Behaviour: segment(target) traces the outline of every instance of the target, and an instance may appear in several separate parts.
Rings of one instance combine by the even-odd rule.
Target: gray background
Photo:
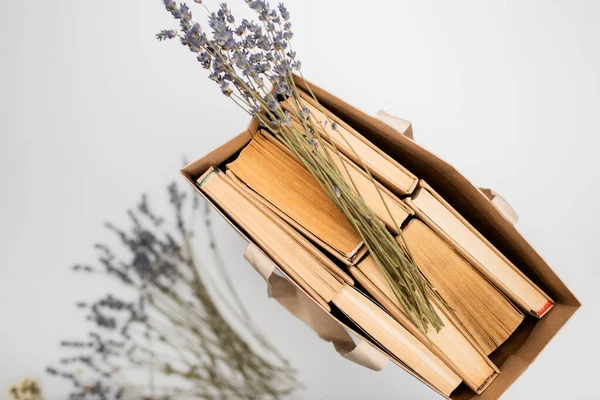
[[[597,1],[344,1],[288,0],[295,32],[294,44],[301,58],[307,78],[372,115],[380,108],[413,121],[416,140],[457,167],[477,185],[491,187],[508,199],[520,215],[519,229],[583,303],[583,307],[527,371],[506,393],[505,398],[597,399],[598,316],[598,242],[600,238],[598,136],[600,49]],[[145,191],[160,198],[168,180],[178,180],[182,154],[195,160],[245,128],[248,118],[220,95],[193,57],[177,43],[157,43],[152,36],[160,29],[175,26],[158,1],[31,0],[3,2],[1,15],[0,117],[0,203],[0,393],[23,376],[39,377],[49,399],[65,398],[65,383],[45,376],[42,369],[60,356],[59,339],[83,334],[86,328],[73,306],[75,300],[103,293],[106,282],[79,279],[68,271],[73,262],[93,260],[92,244],[109,237],[100,224],[105,219],[124,221],[123,211]],[[378,373],[363,370],[338,357],[331,348],[265,296],[264,283],[242,260],[244,242],[220,219],[215,225],[240,294],[271,339],[297,365],[306,388],[301,397],[309,399],[436,398],[429,390],[394,366]],[[236,0],[234,10],[244,7]]]

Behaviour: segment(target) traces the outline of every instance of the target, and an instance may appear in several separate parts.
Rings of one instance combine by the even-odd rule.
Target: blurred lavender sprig
[[[84,339],[61,341],[61,345],[69,354],[59,360],[57,365],[47,368],[47,373],[68,380],[73,388],[69,399],[159,399],[192,398],[215,399],[233,398],[248,399],[279,399],[287,396],[297,388],[295,372],[253,324],[230,282],[211,227],[209,213],[200,211],[196,196],[191,199],[174,183],[168,186],[169,205],[174,217],[172,221],[155,213],[145,195],[136,207],[127,211],[131,226],[126,230],[108,222],[106,226],[118,239],[119,246],[96,244],[98,259],[96,265],[74,265],[73,270],[80,273],[105,275],[119,282],[120,294],[109,293],[95,300],[78,302],[76,307],[84,311],[93,328]],[[213,254],[220,275],[230,292],[228,296],[221,295],[216,286],[212,290],[220,294],[224,305],[258,343],[260,352],[251,347],[223,316],[207,289],[208,270],[203,267],[194,250],[193,218],[196,214],[205,219],[209,252]],[[228,302],[230,295],[236,299],[235,305]]]

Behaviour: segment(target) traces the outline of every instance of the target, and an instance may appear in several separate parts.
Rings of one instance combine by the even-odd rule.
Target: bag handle
[[[286,278],[277,274],[277,265],[256,245],[250,242],[244,254],[245,259],[258,271],[268,284],[268,294],[278,302],[291,313],[315,331],[320,338],[333,344],[336,351],[343,357],[355,363],[376,371],[382,370],[388,362],[388,358],[366,341],[362,340],[355,344],[353,337],[333,316],[321,308],[306,294]]]
[[[506,200],[499,194],[493,190],[488,188],[480,188],[479,189],[485,197],[487,197],[496,208],[511,224],[515,225],[518,220],[518,215],[514,209],[507,200]],[[403,135],[414,141],[412,126],[411,122],[405,120],[387,113],[387,112],[380,110],[376,113],[375,118],[382,122]]]
[[[245,259],[258,271],[268,284],[268,295],[276,300],[287,310],[316,332],[321,339],[332,343],[336,351],[343,357],[357,364],[375,371],[381,371],[389,361],[387,357],[367,341],[358,339],[358,344],[354,340],[354,336],[349,332],[330,314],[321,308],[304,292],[285,277],[278,274],[278,266],[256,245],[250,242],[244,254]],[[487,197],[503,216],[514,225],[518,221],[518,216],[510,204],[492,189],[479,188],[483,195]],[[380,110],[374,117],[410,139],[414,140],[411,122],[399,118]]]

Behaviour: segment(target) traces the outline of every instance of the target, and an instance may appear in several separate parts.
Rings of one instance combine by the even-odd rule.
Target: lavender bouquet
[[[78,264],[72,268],[77,273],[92,274],[95,280],[107,275],[113,282],[115,291],[99,298],[86,300],[77,304],[93,327],[86,337],[61,341],[65,354],[56,364],[47,368],[49,374],[68,381],[72,388],[69,398],[73,400],[139,399],[150,400],[201,399],[280,399],[288,397],[299,388],[295,371],[284,357],[272,346],[252,320],[233,287],[212,230],[208,205],[201,211],[197,196],[190,200],[174,183],[167,187],[172,218],[162,217],[153,211],[147,197],[143,196],[139,204],[128,211],[131,226],[123,229],[107,222],[107,227],[117,238],[116,244],[97,244],[98,258],[96,265]],[[194,251],[198,239],[193,228],[197,217],[204,219],[207,244],[214,259],[218,274],[211,274]],[[227,312],[227,319],[217,305],[216,297]],[[253,339],[253,346],[245,338]]]
[[[348,183],[333,160],[341,155],[333,142],[333,151],[327,149],[319,132],[318,123],[306,107],[301,106],[300,96],[294,80],[294,73],[302,80],[301,64],[290,42],[293,36],[289,13],[283,3],[273,9],[268,2],[261,0],[245,0],[246,4],[257,13],[258,21],[241,20],[237,22],[226,3],[220,4],[216,10],[210,10],[202,0],[194,0],[207,15],[209,29],[205,29],[193,20],[190,8],[185,4],[178,5],[172,0],[163,0],[165,7],[179,23],[180,30],[164,30],[156,35],[159,40],[178,38],[197,58],[202,67],[208,71],[208,77],[220,87],[221,92],[277,137],[302,163],[315,178],[352,225],[368,248],[412,322],[424,333],[431,326],[438,331],[444,324],[432,306],[431,297],[435,296],[443,303],[418,268],[405,241],[403,246],[398,243],[360,197],[352,181]],[[288,111],[282,108],[279,100],[291,100],[292,110]],[[336,123],[327,120],[333,130],[337,129]],[[311,91],[310,96],[317,100]]]

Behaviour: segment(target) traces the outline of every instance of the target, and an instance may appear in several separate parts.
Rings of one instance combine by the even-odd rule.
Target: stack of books
[[[378,148],[337,116],[315,103],[310,96],[302,94],[302,101],[317,121],[321,136],[343,154],[335,161],[350,184],[390,231],[407,244],[419,268],[447,304],[433,303],[445,325],[439,332],[431,328],[424,334],[416,328],[406,315],[381,271],[350,224],[314,178],[282,143],[267,131],[259,130],[245,147],[226,162],[209,168],[197,181],[198,189],[249,238],[265,251],[286,274],[325,310],[341,315],[388,355],[445,396],[449,396],[462,384],[480,395],[501,372],[488,356],[512,335],[525,318],[542,318],[553,307],[554,302],[465,220],[432,188]],[[376,181],[374,186],[363,165]],[[337,123],[337,128],[332,130],[331,121]]]

